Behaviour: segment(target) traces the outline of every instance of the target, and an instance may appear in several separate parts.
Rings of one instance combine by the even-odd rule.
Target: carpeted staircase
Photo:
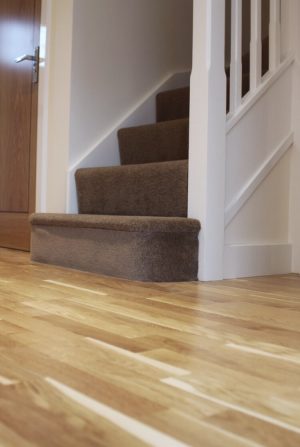
[[[80,169],[76,172],[76,181],[79,211],[79,215],[53,214],[35,214],[31,217],[32,231],[32,261],[47,263],[134,280],[149,281],[180,281],[197,280],[198,264],[198,236],[200,229],[200,222],[187,217],[189,98],[189,87],[160,93],[156,98],[157,123],[120,130],[118,134],[121,162],[121,166],[100,168]]]

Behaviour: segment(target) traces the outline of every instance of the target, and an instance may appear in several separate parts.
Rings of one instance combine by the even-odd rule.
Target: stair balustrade
[[[230,83],[229,118],[235,115],[243,104],[256,94],[264,80],[265,71],[269,77],[279,68],[281,61],[281,25],[280,21],[281,13],[281,0],[248,0],[250,13],[249,21],[250,29],[250,66],[249,73],[243,72],[243,66],[242,62],[245,57],[245,52],[243,55],[243,39],[245,16],[243,21],[243,7],[245,0],[226,0],[231,6],[231,50],[230,73]],[[249,74],[249,84],[250,86],[249,95],[244,97],[243,86],[243,76]],[[262,35],[263,23],[262,19],[264,15],[269,17],[269,29],[267,35]]]
[[[204,280],[224,279],[225,236],[227,204],[228,164],[232,162],[228,158],[228,133],[261,97],[284,73],[291,63],[291,57],[283,60],[281,48],[281,9],[287,7],[287,3],[283,3],[279,0],[194,0],[194,39],[193,66],[191,78],[190,136],[189,163],[189,216],[200,220],[202,225],[200,237],[199,279]],[[250,133],[243,138],[251,138]]]

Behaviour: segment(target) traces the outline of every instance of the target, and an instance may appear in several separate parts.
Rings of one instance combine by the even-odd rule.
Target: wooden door
[[[0,0],[0,247],[5,247],[26,250],[30,250],[30,227],[28,221],[29,214],[35,210],[36,151],[37,115],[37,106],[38,84],[33,82],[33,61],[25,61],[16,65],[15,59],[24,54],[33,55],[35,47],[39,45],[40,12],[41,0]]]

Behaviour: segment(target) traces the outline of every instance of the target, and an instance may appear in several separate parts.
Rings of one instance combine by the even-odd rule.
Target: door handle
[[[32,82],[34,83],[38,83],[39,73],[39,47],[36,47],[35,50],[34,55],[25,54],[18,57],[15,60],[16,63],[20,63],[25,61],[29,61],[34,62],[33,67],[33,73]]]
[[[36,57],[32,55],[25,54],[15,59],[15,62],[18,63],[25,61],[36,61]]]

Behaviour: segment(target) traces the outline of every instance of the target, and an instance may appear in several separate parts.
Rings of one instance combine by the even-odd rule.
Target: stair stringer
[[[156,118],[156,106],[155,102],[157,94],[163,91],[184,87],[189,85],[190,77],[190,72],[182,72],[168,75],[163,79],[141,98],[137,103],[133,105],[123,117],[115,123],[112,126],[92,147],[87,149],[83,156],[79,159],[68,169],[67,178],[67,213],[78,213],[75,179],[75,173],[77,169],[89,167],[94,167],[115,166],[120,165],[120,160],[117,133],[119,129],[128,127],[154,123]]]

